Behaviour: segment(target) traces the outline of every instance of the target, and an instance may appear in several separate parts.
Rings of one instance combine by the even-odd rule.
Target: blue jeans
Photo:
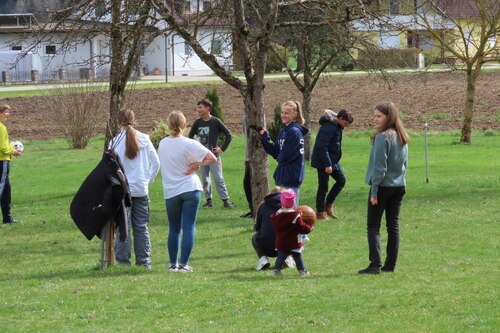
[[[132,197],[132,205],[128,210],[128,215],[129,231],[126,240],[123,242],[120,241],[120,235],[119,230],[116,231],[115,240],[115,253],[116,261],[121,264],[126,264],[130,265],[131,251],[132,242],[130,233],[133,232],[136,265],[151,267],[151,245],[148,227],[148,223],[150,218],[149,199],[147,195],[142,197]]]
[[[201,198],[201,191],[189,191],[165,200],[169,226],[167,244],[169,255],[170,263],[175,264],[179,263],[184,265],[188,264],[192,250],[194,246],[195,234],[195,229],[196,219]],[[181,250],[180,260],[178,260],[179,246]],[[180,235],[182,229],[182,241],[181,243]]]
[[[274,269],[278,271],[282,269],[283,264],[286,258],[290,255],[292,256],[294,260],[298,271],[305,270],[305,267],[300,252],[298,252],[287,250],[278,250],[278,254]]]

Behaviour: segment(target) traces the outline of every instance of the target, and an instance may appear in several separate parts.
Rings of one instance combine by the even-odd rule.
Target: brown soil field
[[[433,73],[406,75],[393,75],[387,82],[376,76],[334,77],[321,80],[313,92],[312,112],[311,117],[313,130],[317,128],[317,122],[326,107],[336,110],[343,108],[352,111],[354,118],[351,129],[370,129],[373,109],[379,102],[392,101],[398,105],[402,113],[405,126],[412,129],[421,129],[427,121],[431,130],[460,130],[465,99],[466,83],[465,73],[451,73]],[[127,98],[127,106],[132,108],[136,113],[139,130],[147,132],[154,126],[155,121],[164,120],[169,111],[178,110],[184,112],[190,124],[196,117],[195,105],[198,100],[204,97],[207,90],[215,86],[217,87],[226,124],[234,133],[240,133],[243,108],[242,98],[236,90],[224,83],[211,83],[182,87],[132,90]],[[13,109],[8,125],[10,137],[24,140],[57,138],[63,136],[62,128],[48,104],[53,102],[53,96],[35,96],[4,99]],[[477,84],[473,125],[473,129],[500,129],[500,71],[482,73]],[[265,94],[265,102],[267,121],[271,121],[274,107],[289,99],[301,101],[301,95],[290,80],[271,80],[266,83]],[[103,112],[102,119],[97,125],[97,133],[104,133],[107,112]],[[107,93],[100,93],[97,98],[102,98],[103,105],[107,105]]]

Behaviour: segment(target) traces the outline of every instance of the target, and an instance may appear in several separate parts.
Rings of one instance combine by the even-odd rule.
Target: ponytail
[[[125,131],[125,153],[126,157],[130,159],[134,159],[137,155],[139,151],[139,144],[136,131],[133,126],[135,123],[135,116],[133,111],[129,109],[123,108],[118,112],[118,120],[120,125]]]

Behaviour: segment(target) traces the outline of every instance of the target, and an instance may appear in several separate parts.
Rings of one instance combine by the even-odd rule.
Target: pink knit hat
[[[296,199],[295,193],[294,191],[290,189],[286,189],[286,190],[282,192],[281,197],[281,204],[283,208],[293,208],[295,204],[295,197]]]

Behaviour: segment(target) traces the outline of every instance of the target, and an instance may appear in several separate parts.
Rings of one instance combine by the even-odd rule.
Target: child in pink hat
[[[291,255],[295,261],[297,269],[301,277],[310,276],[303,263],[301,253],[303,249],[301,234],[307,234],[312,231],[312,227],[303,222],[300,210],[295,208],[295,191],[288,189],[281,194],[281,208],[275,214],[271,215],[271,219],[276,231],[276,240],[275,245],[278,252],[278,256],[275,264],[274,273],[275,276],[282,276],[281,269],[286,258]]]

